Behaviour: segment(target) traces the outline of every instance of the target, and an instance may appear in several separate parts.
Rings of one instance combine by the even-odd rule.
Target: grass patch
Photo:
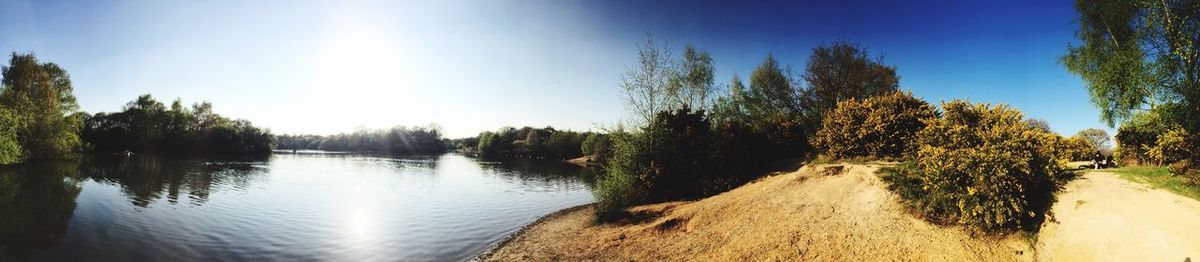
[[[1130,181],[1149,185],[1154,188],[1162,189],[1184,196],[1195,199],[1200,200],[1200,187],[1190,185],[1183,177],[1172,174],[1167,167],[1139,166],[1128,166],[1119,168],[1102,170],[1118,175],[1117,176]]]

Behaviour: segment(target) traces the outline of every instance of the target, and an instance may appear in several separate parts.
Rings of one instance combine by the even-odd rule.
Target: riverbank
[[[662,203],[635,207],[630,210],[640,219],[619,224],[593,224],[594,208],[587,206],[561,211],[538,220],[480,259],[486,261],[617,260],[870,260],[882,259],[954,261],[969,260],[1031,261],[1034,255],[1029,241],[1016,235],[1001,237],[973,237],[964,229],[933,225],[906,212],[898,199],[875,174],[878,165],[847,165],[843,172],[835,174],[822,172],[827,165],[803,167],[797,171],[768,177],[716,196],[695,201]]]

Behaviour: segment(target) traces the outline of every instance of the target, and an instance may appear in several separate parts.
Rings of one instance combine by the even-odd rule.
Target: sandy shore
[[[1017,233],[1004,236],[975,236],[960,227],[933,225],[905,211],[898,199],[875,174],[876,166],[847,165],[848,171],[834,175],[822,173],[826,165],[804,167],[794,172],[768,177],[719,195],[697,201],[664,203],[634,207],[630,210],[645,219],[622,224],[593,224],[594,209],[589,205],[564,210],[540,219],[479,259],[487,261],[661,261],[761,261],[765,260],[814,261],[900,260],[905,261],[1181,261],[1200,259],[1200,201],[1123,180],[1110,173],[1089,172],[1066,186],[1047,221],[1035,237],[1026,238]]]
[[[850,166],[845,173],[829,176],[821,174],[820,168],[808,167],[795,172],[769,177],[722,194],[697,201],[664,203],[635,207],[630,210],[646,218],[632,223],[596,225],[592,219],[595,210],[587,206],[553,214],[528,227],[481,259],[488,261],[668,260],[717,261],[746,260],[821,260],[826,261],[896,259],[900,260],[953,261],[967,260],[1026,261],[1034,259],[1028,241],[1018,237],[990,238],[972,237],[962,229],[932,225],[905,212],[897,199],[874,174],[876,168],[871,166]]]

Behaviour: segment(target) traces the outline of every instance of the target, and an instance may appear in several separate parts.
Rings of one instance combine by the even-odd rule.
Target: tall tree
[[[792,115],[801,111],[800,95],[797,88],[792,84],[792,79],[772,56],[768,55],[760,65],[753,70],[750,79],[748,109],[750,116],[756,119],[763,119],[767,117],[786,115]]]
[[[714,71],[713,60],[710,54],[705,50],[698,50],[693,46],[688,44],[683,51],[678,70],[673,76],[667,91],[674,99],[674,104],[695,109],[699,109],[706,108],[709,100],[709,96],[714,90]]]
[[[72,94],[72,87],[67,72],[53,63],[40,64],[33,54],[22,54],[12,53],[9,65],[2,68],[3,79],[0,83],[3,87],[0,91],[0,105],[12,111],[22,125],[17,131],[17,140],[23,149],[25,158],[37,159],[64,158],[70,156],[78,147],[80,143],[77,133],[81,125],[81,119],[71,116],[78,107]]]
[[[1082,43],[1078,45],[1068,45],[1067,52],[1060,60],[1068,70],[1080,76],[1085,82],[1093,102],[1101,111],[1101,117],[1110,127],[1130,119],[1138,111],[1152,111],[1162,113],[1168,120],[1193,131],[1200,130],[1200,0],[1076,0],[1079,27],[1075,35]]]
[[[648,123],[660,111],[667,110],[671,102],[668,88],[673,76],[673,67],[671,63],[671,50],[665,45],[658,44],[652,37],[648,36],[638,47],[638,62],[634,68],[628,68],[621,80],[620,86],[625,98],[625,106],[636,115],[641,123]]]
[[[814,48],[804,72],[803,77],[808,86],[805,94],[805,105],[814,118],[820,119],[823,114],[836,106],[837,102],[853,98],[860,99],[873,96],[891,93],[899,89],[899,77],[895,71],[895,67],[884,65],[881,58],[871,59],[866,49],[855,45],[840,42],[836,42],[830,45]]]
[[[731,80],[725,94],[716,98],[710,110],[709,116],[716,123],[725,123],[735,121],[744,120],[748,118],[747,103],[750,99],[748,91],[739,76],[734,75]]]

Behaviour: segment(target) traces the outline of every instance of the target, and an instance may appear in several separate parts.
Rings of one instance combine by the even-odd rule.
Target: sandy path
[[[1058,202],[1053,208],[1053,219],[1045,223],[1039,234],[1038,257],[1040,261],[1184,261],[1188,259],[1200,261],[1200,202],[1161,190],[1152,189],[1145,185],[1129,182],[1110,173],[1100,172],[1087,172],[1081,178],[1067,184],[1065,191],[1060,193]]]
[[[971,237],[958,227],[943,227],[930,224],[904,211],[896,196],[875,176],[876,167],[850,166],[847,172],[826,177],[811,166],[792,173],[769,177],[716,196],[692,202],[676,202],[635,207],[633,211],[656,215],[644,222],[622,225],[596,225],[591,222],[593,211],[590,207],[562,212],[542,220],[526,229],[485,259],[507,261],[578,261],[582,260],[663,261],[869,261],[890,260],[919,261],[1025,261],[1034,259],[1027,240],[1011,235],[1003,239]]]

